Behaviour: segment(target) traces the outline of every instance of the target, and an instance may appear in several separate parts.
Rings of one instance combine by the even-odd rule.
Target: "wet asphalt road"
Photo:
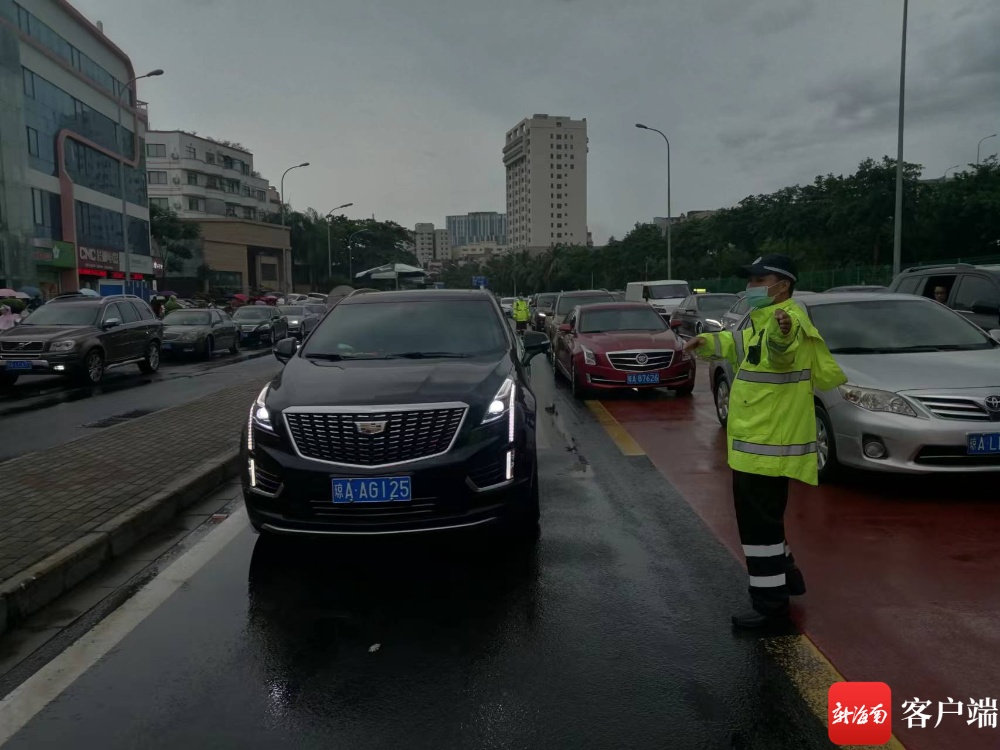
[[[645,457],[623,456],[584,407],[554,392],[548,366],[536,359],[535,383],[541,404],[556,401],[557,415],[539,414],[543,537],[535,548],[507,548],[490,536],[313,545],[274,542],[243,529],[100,661],[32,719],[5,747],[15,750],[44,747],[157,748],[620,748],[830,748],[825,731],[756,637],[735,635],[727,624],[730,612],[745,605],[745,578],[740,566]]]
[[[237,358],[225,353],[217,354],[211,362],[184,360],[166,360],[155,375],[142,375],[134,365],[110,370],[102,384],[94,388],[69,386],[57,378],[26,378],[10,391],[0,394],[0,418],[6,439],[0,442],[0,462],[23,454],[54,447],[86,435],[100,428],[102,421],[114,416],[146,414],[185,403],[248,380],[259,380],[263,383],[280,370],[280,365],[268,351],[243,350]]]

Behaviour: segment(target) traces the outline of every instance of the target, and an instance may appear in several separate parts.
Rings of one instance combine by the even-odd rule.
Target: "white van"
[[[651,281],[629,282],[626,287],[625,302],[648,302],[662,317],[668,317],[691,293],[688,283],[682,280],[661,280],[657,281]]]

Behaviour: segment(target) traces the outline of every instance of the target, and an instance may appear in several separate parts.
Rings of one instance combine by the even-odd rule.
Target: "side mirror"
[[[573,329],[571,325],[567,323],[563,323],[558,326],[558,329],[560,332],[567,333],[571,332]]]
[[[993,303],[976,300],[971,306],[972,312],[979,315],[1000,315],[1000,305]]]
[[[108,330],[120,326],[122,323],[121,319],[117,318],[110,318],[105,320],[103,324],[103,330]]]
[[[523,344],[525,349],[525,353],[522,361],[522,365],[527,367],[532,359],[536,356],[547,352],[550,347],[550,342],[547,336],[543,333],[535,331],[525,331],[523,338]]]
[[[274,346],[272,351],[277,360],[285,365],[295,354],[298,348],[298,341],[293,338],[285,338],[278,341]]]
[[[679,330],[683,325],[682,321],[678,320],[673,320],[673,319],[669,321],[669,325],[672,330]]]

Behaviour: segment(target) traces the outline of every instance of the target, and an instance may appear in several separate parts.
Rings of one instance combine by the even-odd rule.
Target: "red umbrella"
[[[245,302],[249,301],[249,300],[248,296],[241,293],[233,294],[233,298],[236,299],[240,300],[241,302]]]

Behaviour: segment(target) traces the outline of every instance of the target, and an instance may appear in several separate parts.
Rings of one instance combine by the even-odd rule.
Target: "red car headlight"
[[[590,365],[596,365],[596,357],[594,352],[586,347],[581,345],[581,350],[583,354],[585,364]]]

